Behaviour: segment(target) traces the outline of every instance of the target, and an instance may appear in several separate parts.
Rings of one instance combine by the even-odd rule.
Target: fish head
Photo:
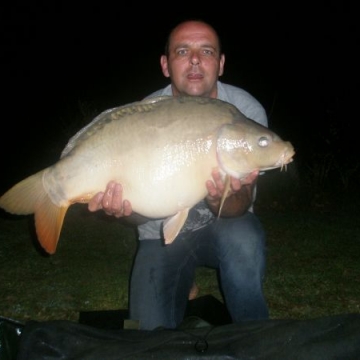
[[[264,171],[277,168],[286,169],[286,165],[293,161],[295,151],[291,143],[283,140],[275,133],[269,129],[251,120],[239,123],[229,124],[222,125],[219,130],[217,140],[217,159],[221,170],[227,174],[239,179],[245,177],[254,170]]]

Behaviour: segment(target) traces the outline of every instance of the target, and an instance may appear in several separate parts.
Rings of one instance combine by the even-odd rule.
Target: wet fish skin
[[[206,196],[206,181],[211,178],[211,170],[218,166],[224,176],[244,177],[254,170],[264,171],[285,166],[292,161],[295,152],[290,142],[283,141],[277,134],[247,118],[232,105],[217,99],[194,97],[158,97],[137,102],[104,111],[80,131],[69,141],[60,158],[56,163],[17,183],[0,198],[0,207],[10,213],[21,215],[34,214],[36,231],[41,246],[50,254],[55,253],[67,209],[74,203],[86,203],[98,192],[104,190],[108,182],[113,180],[122,184],[124,198],[131,202],[133,211],[149,218],[166,218],[164,225],[165,243],[172,243],[186,220],[189,209]]]

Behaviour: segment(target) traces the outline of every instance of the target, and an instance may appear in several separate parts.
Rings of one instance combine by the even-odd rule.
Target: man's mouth
[[[187,78],[190,80],[198,80],[203,78],[203,75],[199,73],[191,73],[187,75]]]

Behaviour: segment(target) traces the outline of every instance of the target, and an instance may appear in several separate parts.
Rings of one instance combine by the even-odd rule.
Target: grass
[[[101,213],[89,213],[85,205],[76,204],[71,207],[67,213],[56,253],[51,256],[43,254],[32,240],[33,228],[33,218],[16,216],[0,213],[0,316],[20,321],[61,319],[77,321],[80,311],[127,309],[128,282],[131,265],[136,245],[135,233],[132,229]],[[330,207],[322,204],[297,206],[299,202],[288,194],[286,186],[275,185],[270,176],[265,184],[259,184],[258,202],[255,209],[265,227],[267,234],[268,264],[265,285],[265,294],[269,305],[271,318],[281,318],[304,319],[348,313],[360,313],[360,261],[359,216],[358,205],[344,211],[342,206]],[[197,282],[200,288],[200,296],[211,293],[221,300],[214,270],[201,268],[197,272]]]
[[[265,287],[271,311],[272,317],[310,318],[352,312],[360,312],[360,268],[358,260],[358,255],[360,251],[360,243],[356,239],[355,228],[349,228],[348,219],[338,217],[334,219],[328,214],[304,213],[297,217],[292,214],[281,214],[275,226],[269,222],[270,218],[263,215],[263,221],[268,224],[267,228],[270,237],[268,243],[268,275]]]
[[[45,254],[31,241],[32,225],[32,217],[1,219],[0,274],[0,315],[21,320],[33,319],[37,320],[60,319],[76,320],[80,311],[123,308],[127,306],[127,287],[129,271],[136,244],[133,231],[113,219],[89,213],[84,205],[74,205],[68,211],[56,253],[50,256]]]

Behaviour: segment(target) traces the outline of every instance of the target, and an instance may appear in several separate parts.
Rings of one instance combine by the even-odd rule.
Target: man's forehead
[[[171,38],[170,45],[172,47],[211,47],[218,50],[219,46],[218,41],[216,35],[211,33],[209,30],[205,31],[203,30],[193,31],[189,30],[184,30],[173,33]]]

